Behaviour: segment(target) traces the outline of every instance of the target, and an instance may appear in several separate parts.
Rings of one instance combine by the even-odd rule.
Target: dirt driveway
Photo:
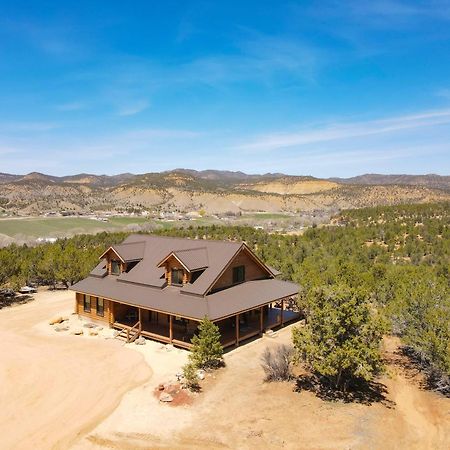
[[[140,354],[122,348],[118,342],[100,339],[94,343],[87,338],[72,336],[49,335],[44,326],[51,317],[62,312],[71,314],[73,306],[73,292],[40,292],[33,302],[0,310],[0,446],[1,450],[38,449],[66,449],[81,436],[88,432],[115,409],[124,393],[144,382],[152,375]]]
[[[285,327],[276,337],[257,340],[226,354],[227,367],[208,378],[203,385],[204,389],[191,406],[176,408],[152,402],[150,389],[140,387],[125,396],[121,404],[111,416],[78,444],[77,449],[166,449],[171,448],[190,449],[211,448],[242,449],[384,449],[447,450],[450,446],[450,400],[419,388],[420,374],[406,373],[401,360],[390,363],[387,375],[378,381],[387,388],[383,401],[370,404],[331,402],[322,400],[309,392],[294,392],[293,383],[264,383],[259,359],[264,347],[290,342],[291,327]],[[399,342],[395,339],[386,339],[386,356],[395,354]]]
[[[370,404],[331,402],[322,400],[309,392],[294,392],[293,383],[264,383],[259,359],[264,347],[290,342],[291,326],[279,331],[276,337],[259,339],[230,352],[225,356],[227,367],[204,380],[202,393],[195,397],[192,405],[173,407],[158,402],[152,393],[156,385],[174,374],[186,357],[184,351],[172,350],[168,353],[161,345],[151,342],[144,346],[122,345],[117,341],[51,334],[46,321],[57,313],[72,312],[72,293],[39,293],[36,301],[22,306],[0,310],[0,449],[119,449],[123,450],[224,448],[229,449],[420,449],[447,450],[450,446],[450,400],[420,388],[421,374],[409,371],[396,351],[399,342],[394,339],[386,339],[386,354],[390,362],[387,374],[378,381],[386,388],[384,401]]]

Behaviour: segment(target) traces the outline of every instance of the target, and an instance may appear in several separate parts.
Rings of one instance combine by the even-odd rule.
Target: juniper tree
[[[349,382],[353,379],[371,380],[382,367],[380,349],[380,343],[385,328],[383,322],[378,316],[368,301],[368,297],[358,289],[342,285],[335,287],[328,287],[316,289],[307,297],[308,323],[302,328],[298,327],[293,330],[293,340],[297,355],[313,373],[327,379],[338,389],[345,390]]]
[[[198,329],[198,334],[194,335],[191,341],[192,345],[191,352],[189,356],[190,361],[196,368],[207,369],[220,367],[223,363],[223,348],[220,341],[221,337],[220,332],[218,327],[206,317],[200,322]]]

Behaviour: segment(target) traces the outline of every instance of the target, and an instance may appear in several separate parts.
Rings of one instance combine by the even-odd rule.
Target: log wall
[[[267,271],[262,268],[249,253],[244,247],[236,256],[230,265],[216,282],[212,289],[212,291],[229,287],[233,285],[233,267],[244,266],[245,268],[245,281],[257,280],[258,279],[269,278]]]
[[[84,294],[80,293],[76,293],[76,305],[75,312],[80,315],[89,319],[106,323],[112,323],[113,320],[112,315],[111,301],[104,299],[104,315],[102,316],[98,315],[97,313],[98,297],[91,296],[91,311],[89,312],[84,311]]]

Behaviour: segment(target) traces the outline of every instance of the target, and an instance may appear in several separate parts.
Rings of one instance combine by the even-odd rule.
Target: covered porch
[[[283,326],[301,318],[301,313],[296,310],[295,303],[291,298],[286,298],[258,307],[215,322],[219,328],[223,347],[237,346],[242,342],[257,336],[261,336],[265,331]]]
[[[188,349],[192,347],[191,340],[197,331],[199,320],[191,319],[125,304],[114,302],[111,307],[112,315],[112,327],[120,330],[127,342],[131,342],[140,336],[171,344]],[[296,310],[295,303],[292,298],[288,297],[253,308],[214,322],[219,328],[223,347],[238,346],[241,342],[256,336],[260,336],[267,330],[283,326],[287,323],[297,320],[301,317],[300,312]]]
[[[112,326],[119,330],[128,330],[128,333],[137,331],[139,336],[143,336],[165,343],[170,343],[185,348],[191,348],[190,342],[197,329],[198,321],[142,308],[134,306],[121,304],[116,302],[113,306],[113,321]]]

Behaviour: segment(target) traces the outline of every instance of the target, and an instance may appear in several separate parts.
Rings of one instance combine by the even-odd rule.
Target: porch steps
[[[114,328],[119,331],[118,332],[114,337],[116,339],[124,341],[124,343],[131,343],[135,341],[140,335],[141,334],[140,327],[140,322],[138,322],[132,327],[127,327],[119,326],[115,325]]]

